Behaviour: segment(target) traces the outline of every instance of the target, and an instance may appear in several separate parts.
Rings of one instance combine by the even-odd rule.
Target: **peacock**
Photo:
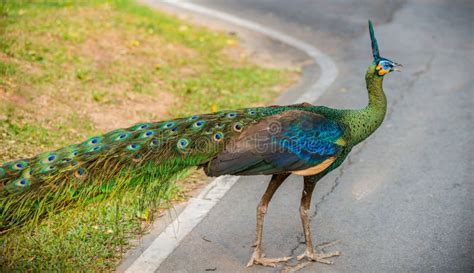
[[[386,113],[387,103],[382,84],[385,75],[398,69],[401,65],[380,56],[371,20],[368,21],[373,57],[373,61],[365,75],[369,99],[368,106],[359,110],[336,109],[304,103],[296,105],[259,107],[224,111],[186,117],[165,121],[139,123],[127,128],[115,130],[57,150],[40,154],[35,157],[8,162],[0,166],[0,199],[1,229],[5,231],[38,223],[49,215],[68,209],[82,207],[97,201],[120,196],[127,192],[137,193],[137,198],[151,198],[177,174],[192,167],[201,167],[208,176],[214,177],[224,175],[272,175],[268,186],[257,208],[256,235],[255,248],[248,265],[274,266],[279,262],[287,261],[292,257],[274,258],[265,258],[262,251],[263,222],[268,205],[279,186],[292,174],[303,176],[304,188],[301,199],[300,212],[307,249],[298,258],[329,264],[333,262],[327,259],[341,254],[337,252],[322,254],[316,252],[313,246],[309,215],[312,193],[318,181],[327,174],[341,165],[353,147],[367,138],[380,126]]]

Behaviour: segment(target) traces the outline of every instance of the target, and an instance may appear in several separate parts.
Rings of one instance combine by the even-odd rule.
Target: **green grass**
[[[212,109],[228,109],[268,104],[297,77],[295,71],[262,67],[252,63],[245,57],[236,37],[202,28],[129,1],[59,1],[0,1],[0,144],[0,162],[26,157],[81,141],[93,135],[103,133],[116,127],[126,127],[138,121],[159,120],[196,113],[208,112]],[[18,231],[1,236],[0,271],[112,271],[129,246],[128,241],[141,235],[157,211],[137,210],[133,204],[133,196],[125,195],[123,199],[94,204],[81,211],[69,211],[56,215],[43,223],[33,231]],[[165,190],[156,198],[163,201],[157,210],[166,209],[172,201],[183,199],[201,177],[193,172],[192,179],[187,178]]]

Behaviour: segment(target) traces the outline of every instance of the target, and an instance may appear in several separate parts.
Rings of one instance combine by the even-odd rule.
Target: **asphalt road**
[[[311,43],[332,57],[338,67],[339,75],[336,81],[316,103],[333,107],[355,108],[365,106],[367,99],[364,78],[365,70],[371,61],[369,38],[367,32],[367,18],[373,18],[382,56],[404,64],[404,72],[387,75],[384,86],[389,102],[389,111],[383,124],[375,134],[355,149],[343,165],[318,183],[312,205],[312,227],[317,243],[336,241],[327,251],[339,250],[343,255],[334,259],[334,265],[310,264],[298,272],[473,272],[474,134],[473,111],[474,81],[472,75],[474,56],[473,20],[474,6],[473,1],[378,1],[244,0],[204,0],[197,3],[259,22]],[[255,227],[255,208],[267,185],[269,177],[247,177],[241,179],[162,264],[157,272],[277,272],[287,267],[269,268],[258,266],[244,268],[253,250]],[[270,205],[266,218],[264,236],[264,250],[267,256],[275,257],[300,254],[304,249],[302,230],[298,210],[302,187],[302,178],[292,177],[279,189]]]

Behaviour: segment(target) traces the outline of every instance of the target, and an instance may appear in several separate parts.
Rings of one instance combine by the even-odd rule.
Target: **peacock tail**
[[[166,121],[136,124],[128,128],[115,130],[100,136],[94,136],[81,143],[72,145],[50,152],[43,153],[31,158],[8,162],[0,167],[0,198],[1,230],[37,223],[48,214],[56,213],[72,207],[84,206],[92,202],[118,196],[127,191],[135,192],[142,200],[156,198],[158,192],[169,183],[170,179],[180,172],[208,161],[224,148],[229,139],[241,133],[244,128],[271,113],[267,108],[253,108],[233,111],[223,111],[210,114],[198,115]]]

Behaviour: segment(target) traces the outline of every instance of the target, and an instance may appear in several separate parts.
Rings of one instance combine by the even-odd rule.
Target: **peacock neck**
[[[372,64],[368,69],[366,75],[366,82],[369,100],[367,107],[357,110],[349,110],[345,118],[345,123],[349,125],[350,137],[350,142],[354,145],[359,143],[371,135],[381,124],[385,116],[387,108],[387,101],[382,85],[383,81],[383,77],[377,75],[375,69],[375,64]]]

